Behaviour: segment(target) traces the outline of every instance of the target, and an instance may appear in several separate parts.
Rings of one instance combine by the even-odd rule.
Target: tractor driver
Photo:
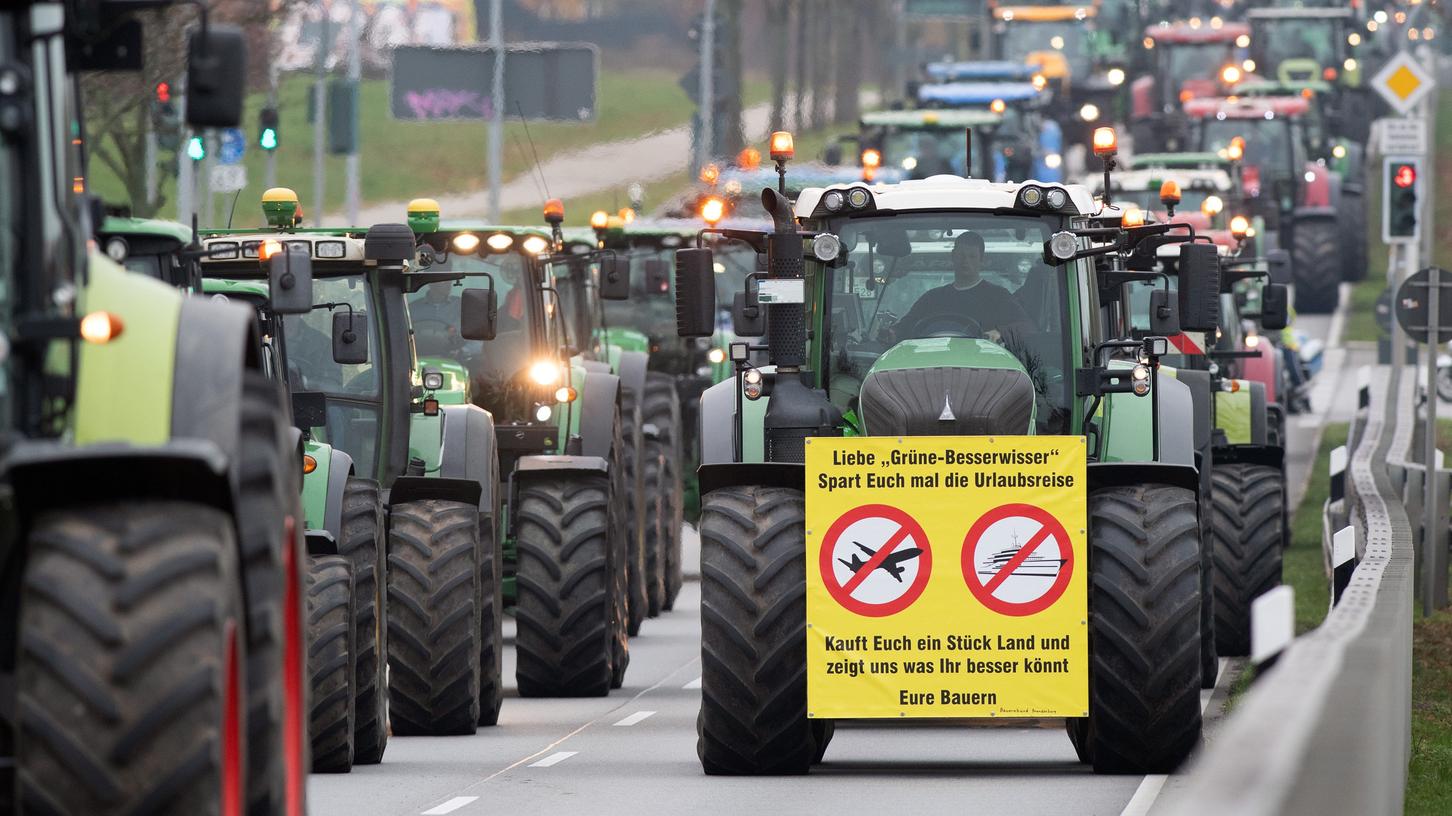
[[[929,290],[920,297],[894,328],[897,340],[933,336],[960,336],[981,337],[1000,344],[1006,336],[1021,335],[1032,329],[1032,322],[1008,290],[981,279],[986,250],[983,238],[975,232],[964,232],[955,239],[951,255],[954,268],[954,279],[951,283]]]
[[[458,324],[460,319],[461,299],[452,294],[453,282],[439,282],[426,285],[423,290],[423,297],[411,300],[409,307],[410,316],[415,330],[415,340],[421,354],[450,354],[462,344],[458,334]]]

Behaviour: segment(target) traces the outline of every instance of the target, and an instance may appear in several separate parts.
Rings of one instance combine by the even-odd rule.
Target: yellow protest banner
[[[861,437],[808,439],[806,462],[808,716],[824,718],[1088,716],[1086,444],[1083,437],[1002,436],[998,437]]]

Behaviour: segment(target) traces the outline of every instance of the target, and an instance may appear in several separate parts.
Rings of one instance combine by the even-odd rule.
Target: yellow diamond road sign
[[[1372,79],[1371,85],[1394,110],[1404,115],[1409,113],[1435,85],[1430,73],[1406,52],[1401,52],[1391,59]]]

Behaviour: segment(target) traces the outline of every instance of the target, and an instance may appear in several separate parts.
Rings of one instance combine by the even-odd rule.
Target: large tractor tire
[[[1199,699],[1201,675],[1199,634],[1200,594],[1198,530],[1195,493],[1179,487],[1142,485],[1097,489],[1089,495],[1090,536],[1090,696],[1088,717],[1068,720],[1068,730],[1081,759],[1091,763],[1097,773],[1172,773],[1199,743],[1202,721]]]
[[[356,682],[354,764],[376,764],[382,760],[388,737],[386,718],[387,658],[386,549],[384,512],[378,482],[349,476],[344,489],[342,515],[342,536],[338,544],[339,554],[350,561],[355,587],[355,628]]]
[[[93,816],[132,814],[236,814],[243,806],[245,624],[236,544],[229,518],[211,509],[183,502],[131,501],[49,512],[37,517],[29,533],[31,555],[21,585],[16,676],[16,794],[24,812]]]
[[[497,724],[503,700],[503,651],[504,647],[503,624],[504,613],[503,592],[504,558],[500,535],[501,503],[498,456],[491,459],[491,496],[495,498],[489,517],[480,519],[480,647],[480,706],[478,726],[492,726]]]
[[[663,535],[657,557],[661,562],[662,584],[661,610],[671,610],[683,584],[682,537],[685,498],[681,475],[685,456],[682,404],[674,379],[667,374],[652,372],[647,375],[646,396],[642,407],[643,421],[657,428],[657,439],[664,449],[665,461],[658,483],[662,486],[661,496],[667,500],[667,509],[662,513]]]
[[[1334,312],[1338,304],[1340,283],[1342,279],[1342,239],[1335,219],[1318,217],[1302,219],[1295,224],[1293,235],[1294,306],[1298,313],[1323,314]]]
[[[638,395],[622,386],[620,400],[621,434],[618,460],[621,467],[621,485],[625,492],[624,509],[621,515],[626,542],[626,575],[628,595],[628,637],[637,636],[648,613],[648,583],[645,526],[646,509],[648,505],[644,479],[644,463],[645,449]]]
[[[608,505],[607,542],[610,553],[611,583],[611,689],[622,688],[629,661],[629,619],[630,613],[629,580],[631,551],[629,541],[626,536],[633,532],[626,518],[633,504],[619,499],[630,494],[624,463],[623,423],[617,414],[613,429],[613,441],[609,460],[609,473],[612,497]]]
[[[1212,516],[1212,494],[1213,452],[1207,450],[1201,466],[1200,492],[1197,497],[1200,567],[1200,646],[1201,688],[1206,689],[1214,688],[1219,674],[1219,656],[1215,634],[1214,588],[1213,584],[1214,564],[1214,538],[1210,528],[1210,520]]]
[[[393,735],[466,735],[474,733],[479,719],[480,613],[477,607],[479,574],[478,507],[460,502],[431,499],[403,503],[391,509],[388,563],[389,709]]]
[[[1250,653],[1250,612],[1252,600],[1281,583],[1282,551],[1282,518],[1284,475],[1280,469],[1270,466],[1238,463],[1217,467],[1214,475],[1212,530],[1215,538],[1215,571],[1214,578],[1218,648],[1223,654],[1242,656]]]
[[[1365,197],[1359,192],[1349,191],[1343,187],[1338,208],[1341,222],[1341,234],[1343,245],[1341,250],[1342,270],[1342,279],[1351,282],[1361,281],[1366,277],[1368,264],[1367,216]]]
[[[698,755],[706,774],[803,774],[818,757],[819,739],[830,735],[806,716],[806,626],[804,532],[805,504],[801,490],[758,486],[720,488],[703,497],[701,519],[702,553],[702,707],[698,723]]]
[[[243,374],[238,472],[239,482],[237,517],[247,613],[247,645],[248,813],[254,816],[303,813],[308,768],[307,711],[304,698],[307,678],[303,575],[306,569],[300,501],[300,469],[289,444],[288,421],[279,385],[259,372],[249,371]]]
[[[308,664],[311,690],[309,732],[312,750],[312,772],[317,773],[347,773],[352,769],[355,746],[356,676],[356,600],[354,576],[350,560],[343,556],[313,556],[306,578],[309,645]]]
[[[614,559],[611,547],[610,522],[611,482],[608,476],[568,473],[532,478],[521,487],[517,525],[518,562],[517,567],[518,597],[516,608],[517,687],[522,697],[567,697],[606,696],[610,689],[615,642]]]
[[[648,617],[657,617],[664,611],[665,591],[666,550],[669,542],[668,534],[671,505],[669,497],[662,492],[667,489],[666,448],[657,440],[647,440],[645,447],[646,455],[643,463],[647,500],[647,509],[645,523],[645,539]]]

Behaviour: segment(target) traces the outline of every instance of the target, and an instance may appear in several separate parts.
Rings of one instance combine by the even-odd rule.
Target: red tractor
[[[1307,313],[1330,313],[1338,306],[1338,286],[1345,276],[1341,233],[1351,221],[1350,212],[1364,205],[1343,194],[1340,174],[1308,158],[1303,120],[1311,110],[1308,99],[1298,96],[1189,99],[1182,107],[1191,127],[1193,149],[1224,155],[1235,163],[1248,216],[1261,218],[1265,232],[1260,246],[1287,249],[1291,256],[1296,310]]]
[[[1182,109],[1183,103],[1193,99],[1220,96],[1248,70],[1245,59],[1250,33],[1249,24],[1241,22],[1204,22],[1196,18],[1187,22],[1157,24],[1146,28],[1142,43],[1151,69],[1132,83],[1130,89],[1134,142],[1137,151],[1164,150],[1177,151],[1186,149],[1187,125]]]

